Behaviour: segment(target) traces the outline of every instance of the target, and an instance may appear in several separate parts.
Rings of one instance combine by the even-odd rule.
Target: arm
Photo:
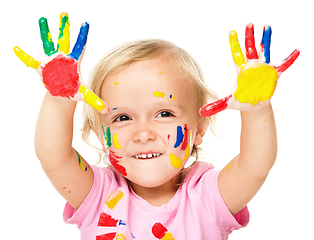
[[[240,148],[240,154],[233,159],[220,173],[218,179],[218,184],[220,192],[231,213],[234,215],[240,211],[256,194],[263,184],[276,159],[277,147],[277,139],[275,121],[271,105],[270,103],[258,110],[251,112],[241,112],[242,127],[241,131]]]
[[[42,62],[38,62],[17,47],[13,48],[16,54],[26,65],[36,69],[48,91],[43,101],[37,122],[35,136],[35,149],[38,157],[46,174],[56,189],[69,203],[73,208],[77,209],[90,191],[93,183],[93,172],[83,158],[71,147],[73,134],[73,117],[76,105],[76,101],[84,101],[101,113],[106,113],[108,108],[103,101],[87,88],[83,82],[80,71],[80,65],[85,47],[89,25],[86,23],[82,25],[77,41],[71,53],[69,55],[69,28],[68,15],[62,12],[60,19],[60,33],[58,43],[58,49],[54,50],[54,45],[51,38],[46,18],[41,18],[39,21],[41,36],[45,53],[47,55]]]
[[[210,116],[220,111],[227,109],[233,109],[241,111],[241,118],[242,124],[240,144],[240,154],[233,159],[220,173],[218,177],[218,184],[221,195],[230,211],[234,215],[240,211],[255,195],[263,184],[276,159],[277,149],[277,142],[276,129],[273,111],[271,105],[270,100],[275,90],[279,77],[286,69],[290,67],[299,55],[299,50],[296,50],[277,67],[270,64],[270,48],[271,28],[265,25],[259,56],[258,56],[255,48],[254,29],[253,25],[249,24],[246,28],[246,49],[247,63],[245,60],[239,44],[236,32],[232,31],[229,36],[230,45],[233,58],[238,74],[237,82],[233,92],[227,97],[204,106],[200,110],[201,116]]]

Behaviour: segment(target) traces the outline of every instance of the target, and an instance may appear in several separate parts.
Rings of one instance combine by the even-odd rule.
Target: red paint
[[[109,160],[110,162],[117,171],[124,176],[127,176],[126,170],[123,166],[119,164],[119,160],[117,159],[123,158],[116,155],[115,154],[115,153],[109,150]]]
[[[116,227],[118,222],[119,221],[115,219],[110,216],[109,214],[102,212],[100,215],[99,221],[98,222],[98,226],[105,227]]]
[[[186,149],[188,144],[189,130],[187,126],[187,124],[185,124],[184,131],[184,138],[183,142],[181,146],[181,150],[185,150]]]
[[[278,72],[281,73],[285,71],[285,70],[291,66],[298,57],[300,53],[301,52],[297,49],[291,53],[289,57],[284,60],[282,64],[277,67],[275,67]]]
[[[168,134],[167,138],[169,141],[170,137],[170,134]]]
[[[97,236],[96,235],[96,240],[113,240],[115,238],[116,234],[114,231],[113,233],[109,233]]]
[[[228,96],[222,99],[220,99],[212,103],[208,104],[204,106],[200,109],[200,115],[204,117],[208,117],[213,115],[221,111],[226,109],[227,108],[229,99],[233,96],[231,95]]]
[[[81,84],[79,80],[79,75],[77,71],[77,64],[75,60],[71,58],[61,55],[59,55],[51,61],[46,64],[42,71],[43,82],[51,95],[54,96],[58,96],[70,98],[71,97],[73,98],[78,91]]]
[[[246,53],[247,59],[258,59],[258,56],[255,45],[254,30],[254,26],[253,24],[249,24],[246,26],[245,33],[245,41]]]
[[[155,237],[159,239],[162,239],[165,235],[168,230],[160,223],[155,223],[153,227],[152,228],[152,232]]]

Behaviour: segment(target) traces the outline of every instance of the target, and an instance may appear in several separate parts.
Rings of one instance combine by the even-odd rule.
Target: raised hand
[[[231,51],[238,75],[237,82],[231,94],[226,97],[204,106],[200,110],[200,114],[204,117],[211,116],[225,109],[233,109],[243,111],[247,111],[270,100],[276,88],[277,82],[280,76],[286,69],[290,67],[300,54],[300,50],[296,50],[278,66],[273,66],[270,62],[271,27],[265,25],[259,55],[258,55],[255,47],[254,30],[254,25],[249,23],[246,27],[245,40],[247,62],[245,59],[240,47],[237,36],[236,31],[231,31],[229,35],[229,39]]]
[[[80,71],[80,65],[85,49],[89,27],[89,23],[83,23],[75,45],[73,48],[71,53],[69,53],[70,45],[69,19],[67,13],[61,13],[60,18],[60,23],[58,43],[56,49],[53,43],[46,18],[40,18],[39,20],[40,32],[44,50],[46,57],[40,62],[36,60],[27,54],[18,47],[14,47],[14,51],[18,58],[29,67],[36,69],[40,76],[46,88],[52,96],[67,98],[76,101],[84,101],[96,110],[102,113],[107,113],[109,109],[107,105],[96,95],[92,91],[87,88],[82,79]]]

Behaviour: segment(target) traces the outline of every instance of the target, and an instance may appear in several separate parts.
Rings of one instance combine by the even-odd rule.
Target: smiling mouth
[[[137,154],[133,156],[137,159],[150,159],[158,157],[162,154],[160,153],[150,153],[148,154]]]

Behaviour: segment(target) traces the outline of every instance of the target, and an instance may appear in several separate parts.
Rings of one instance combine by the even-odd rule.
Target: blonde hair
[[[197,109],[211,101],[218,99],[217,95],[206,86],[200,66],[193,57],[181,48],[170,42],[158,39],[147,39],[128,42],[117,47],[107,54],[95,65],[90,74],[88,84],[90,88],[96,95],[101,96],[101,91],[103,83],[108,75],[121,71],[137,61],[149,60],[158,57],[169,60],[172,65],[180,71],[185,77],[185,78],[193,83],[198,94],[197,105]],[[97,135],[103,146],[104,144],[101,119],[101,114],[84,103],[83,116],[83,121],[82,134],[83,140],[90,145],[89,136],[92,130]],[[214,128],[215,116],[200,119],[201,126],[199,130],[203,136],[209,126],[214,134]],[[197,160],[199,149],[194,145],[191,153]],[[104,149],[97,149],[102,151]]]

